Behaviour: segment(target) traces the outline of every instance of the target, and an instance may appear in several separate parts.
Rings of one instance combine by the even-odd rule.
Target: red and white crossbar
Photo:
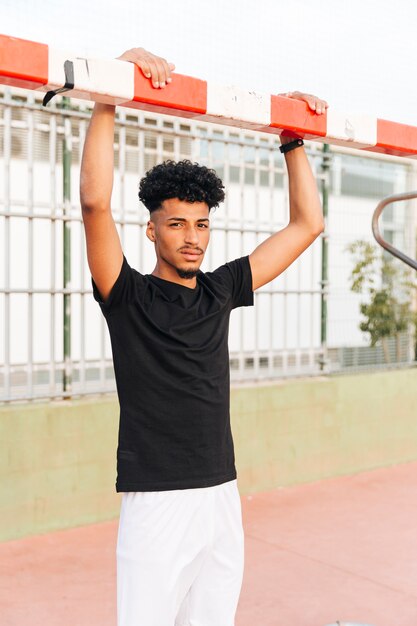
[[[249,91],[233,86],[224,86],[175,73],[172,82],[163,89],[155,89],[136,66],[129,62],[109,59],[83,58],[52,48],[47,45],[0,34],[0,84],[47,92],[65,89],[65,95],[92,101],[97,101],[183,117],[193,118],[265,132],[279,134],[284,130],[307,139],[347,146],[357,149],[390,154],[406,157],[417,158],[417,127],[389,121],[366,115],[345,113],[333,110],[331,104],[325,115],[317,115],[309,109],[306,103],[282,96]]]

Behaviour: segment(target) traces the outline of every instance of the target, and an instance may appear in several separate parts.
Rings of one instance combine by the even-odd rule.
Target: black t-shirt
[[[230,311],[236,307],[253,305],[252,277],[248,255],[231,261],[210,272],[199,271],[195,289],[150,275],[143,275],[131,267],[124,255],[121,270],[106,302],[102,299],[92,277],[93,294],[101,309],[109,329],[120,412],[117,458],[117,472],[116,491],[153,491],[213,486],[236,478],[229,410],[230,400],[228,333]]]

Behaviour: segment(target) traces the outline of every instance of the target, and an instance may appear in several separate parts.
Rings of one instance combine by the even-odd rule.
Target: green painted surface
[[[231,408],[240,491],[246,493],[321,479],[409,461],[417,460],[417,368],[413,369],[304,380],[297,380],[232,389]],[[44,403],[16,404],[0,407],[0,541],[12,538],[111,519],[119,515],[120,495],[115,492],[117,435],[119,411],[117,397],[109,397]]]

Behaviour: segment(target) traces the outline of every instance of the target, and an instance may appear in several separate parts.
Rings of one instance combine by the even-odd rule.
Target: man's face
[[[147,227],[147,237],[155,243],[155,248],[159,269],[169,273],[174,271],[182,278],[192,278],[196,275],[203,260],[210,236],[209,219],[209,209],[207,204],[203,202],[190,203],[174,198],[163,201],[161,208],[153,212]]]

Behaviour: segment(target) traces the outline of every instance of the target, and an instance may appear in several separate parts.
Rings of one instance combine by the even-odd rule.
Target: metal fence
[[[65,100],[58,100],[47,110],[41,108],[38,94],[6,90],[0,94],[0,238],[4,257],[0,269],[0,370],[0,402],[115,392],[110,340],[104,318],[92,296],[91,277],[87,263],[78,188],[81,153],[91,110],[73,100],[71,108],[64,108]],[[229,344],[232,383],[346,371],[353,368],[386,366],[380,348],[371,349],[359,329],[358,296],[349,291],[348,277],[351,264],[345,252],[346,244],[358,237],[371,240],[371,216],[378,200],[389,193],[417,187],[415,162],[373,155],[365,158],[334,147],[327,158],[320,144],[307,142],[308,154],[320,188],[325,185],[329,193],[329,213],[326,232],[278,278],[256,291],[255,306],[232,311]],[[215,168],[226,184],[226,202],[211,217],[212,238],[202,269],[208,270],[238,256],[250,253],[256,245],[288,223],[288,184],[284,160],[276,136],[119,108],[115,136],[115,175],[112,208],[125,255],[132,266],[144,273],[152,272],[155,254],[144,233],[149,215],[137,198],[139,180],[150,167],[163,160],[187,158]],[[416,224],[411,204],[384,219],[385,234],[414,256]],[[392,345],[393,362],[410,365],[414,358],[412,329],[402,337],[399,353]],[[323,247],[328,246],[328,280],[324,280]],[[328,157],[329,173],[322,168]]]

